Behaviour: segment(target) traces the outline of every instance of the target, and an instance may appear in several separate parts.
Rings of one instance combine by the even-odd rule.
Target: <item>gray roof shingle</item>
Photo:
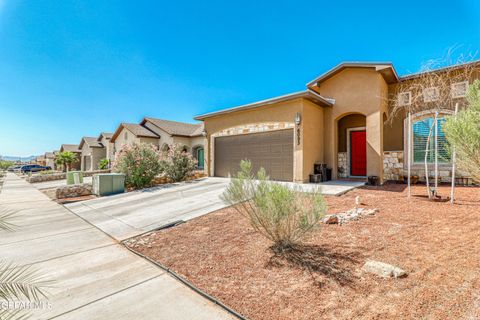
[[[63,151],[80,152],[79,147],[78,145],[74,144],[62,144],[60,150],[60,151],[65,152]]]
[[[142,122],[143,125],[147,120],[153,124],[166,132],[171,135],[184,136],[192,137],[201,135],[204,127],[203,123],[192,124],[167,120],[146,117]]]
[[[102,143],[100,143],[96,137],[83,137],[81,142],[79,146],[80,150],[82,148],[84,143],[87,144],[88,147],[97,147],[102,148],[104,147]]]

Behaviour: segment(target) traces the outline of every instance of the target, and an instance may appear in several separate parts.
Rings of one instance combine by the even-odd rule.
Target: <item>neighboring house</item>
[[[100,160],[106,157],[106,147],[101,143],[97,137],[83,137],[79,145],[79,149],[81,152],[80,156],[81,162],[81,171],[91,171],[99,169],[99,164]]]
[[[198,168],[203,170],[204,166],[204,146],[205,144],[204,129],[203,123],[192,124],[152,118],[147,117],[142,120],[140,124],[155,133],[159,136],[159,145],[162,150],[168,150],[168,146],[172,144],[178,144],[183,145],[186,151],[191,153],[198,162]]]
[[[105,148],[105,158],[109,159],[109,168],[114,159],[114,145],[111,141],[113,134],[114,133],[110,133],[102,132],[98,138],[97,137],[97,141],[101,143]]]
[[[72,152],[76,155],[77,159],[78,160],[70,165],[70,170],[80,170],[81,168],[81,151],[79,150],[79,146],[75,144],[62,144],[60,148],[59,152],[63,152],[67,151]],[[57,170],[63,170],[62,166],[57,166]]]
[[[307,182],[314,169],[314,164],[323,163],[332,169],[333,178],[344,178],[378,176],[382,183],[384,179],[395,180],[402,180],[406,170],[406,158],[409,153],[406,149],[406,123],[404,114],[393,119],[391,124],[386,124],[389,98],[400,82],[415,81],[415,75],[399,77],[391,63],[342,63],[308,83],[305,91],[299,92],[199,116],[194,119],[204,121],[206,134],[206,171],[211,176],[228,176],[237,173],[241,159],[251,159],[255,171],[263,166],[272,179],[286,181]],[[425,153],[426,140],[423,131],[433,119],[431,110],[413,116],[412,160],[413,174],[422,175],[422,157]],[[443,181],[448,181],[451,167],[446,161],[440,169]],[[440,147],[444,149],[446,145],[441,143]],[[442,69],[435,72],[447,72]]]
[[[43,166],[47,165],[46,164],[46,160],[45,155],[43,155],[36,157],[36,161],[35,159],[36,164]]]
[[[134,124],[124,123],[120,124],[110,140],[114,145],[114,151],[120,150],[121,146],[136,143],[150,143],[156,145],[162,150],[167,151],[170,144],[180,144],[198,160],[198,165],[199,169],[203,169],[204,157],[204,149],[205,139],[203,135],[203,123],[191,124],[166,120],[151,118],[144,118],[140,124]]]
[[[51,167],[53,171],[56,167],[55,160],[55,156],[54,152],[46,152],[44,156],[45,158],[45,165]]]

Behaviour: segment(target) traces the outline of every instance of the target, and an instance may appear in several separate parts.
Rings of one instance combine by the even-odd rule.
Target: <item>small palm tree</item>
[[[57,154],[55,159],[55,163],[58,165],[62,165],[65,172],[70,170],[70,165],[78,161],[77,160],[76,154],[70,151],[65,151]]]
[[[26,299],[30,302],[40,302],[42,297],[46,299],[47,295],[44,289],[50,281],[46,281],[41,273],[30,265],[28,266],[17,266],[11,263],[4,261],[0,261],[0,302],[9,303],[22,299]],[[16,213],[10,210],[0,209],[0,231],[11,232],[16,230],[17,226],[8,220]],[[21,309],[16,309],[2,308],[0,311],[0,319],[13,320],[27,319],[30,316]]]

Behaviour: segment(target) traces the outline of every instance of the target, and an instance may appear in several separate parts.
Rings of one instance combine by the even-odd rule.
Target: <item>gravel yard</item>
[[[250,319],[480,319],[480,188],[457,188],[457,204],[452,206],[447,202],[432,202],[425,198],[425,186],[414,186],[412,201],[407,201],[405,185],[392,184],[381,187],[366,187],[354,190],[340,197],[327,197],[328,214],[350,210],[354,205],[356,196],[360,197],[363,208],[379,208],[379,213],[341,225],[322,225],[307,237],[302,245],[281,256],[275,256],[269,248],[270,243],[250,228],[248,221],[231,208],[223,209],[172,228],[156,232],[131,241],[127,245],[167,266],[202,289]],[[408,277],[397,279],[383,279],[362,271],[362,266],[368,258],[398,266],[408,272]],[[440,187],[439,195],[449,195],[449,187]]]

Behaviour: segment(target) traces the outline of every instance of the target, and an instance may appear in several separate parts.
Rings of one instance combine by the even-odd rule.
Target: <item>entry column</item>
[[[366,116],[366,128],[367,150],[367,176],[378,176],[380,183],[383,183],[383,114],[379,111],[370,114]]]

